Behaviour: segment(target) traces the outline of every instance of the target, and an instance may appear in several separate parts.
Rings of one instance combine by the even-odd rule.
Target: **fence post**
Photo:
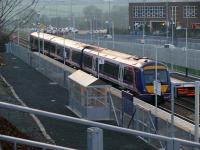
[[[17,150],[17,145],[15,141],[14,144],[14,150]]]
[[[164,150],[174,150],[174,145],[173,147],[174,142],[173,144],[173,139],[169,139],[171,140],[165,141],[167,142],[166,145],[166,149]]]
[[[62,71],[64,71],[63,74],[63,86],[66,87],[66,84],[67,74],[65,70]],[[68,90],[68,87],[67,88]]]
[[[173,141],[174,147],[173,145],[174,150],[179,150],[180,148],[180,143],[178,141],[174,140]]]
[[[199,92],[200,82],[199,81],[195,81],[195,126],[194,130],[195,134],[195,142],[199,142]]]
[[[87,150],[103,150],[103,130],[99,128],[95,127],[90,127],[92,128],[88,128],[87,131]]]

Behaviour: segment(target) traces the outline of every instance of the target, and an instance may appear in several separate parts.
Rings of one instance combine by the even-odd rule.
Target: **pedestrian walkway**
[[[43,75],[21,61],[12,55],[7,54],[3,54],[4,59],[6,66],[1,69],[1,73],[12,86],[18,95],[24,102],[28,106],[34,108],[70,116],[75,116],[71,111],[66,108],[66,105],[68,101],[68,94],[67,90],[63,88],[54,82],[51,81]],[[61,120],[54,120],[47,118],[38,116],[41,122],[44,126],[47,132],[54,140],[56,144],[68,147],[79,149],[86,149],[87,143],[86,135],[87,133],[87,126],[85,126],[73,123],[60,121]],[[133,150],[134,149],[138,149],[143,150],[150,149],[148,150],[154,149],[146,144],[138,138],[134,136],[127,135],[119,133],[115,133],[111,131],[104,131],[104,149],[109,150],[114,150],[121,149],[119,150],[129,149]]]

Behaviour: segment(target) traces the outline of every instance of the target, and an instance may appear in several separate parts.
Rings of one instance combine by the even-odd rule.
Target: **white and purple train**
[[[53,58],[66,63],[74,67],[76,67],[96,76],[98,75],[100,78],[108,81],[125,89],[132,91],[136,96],[141,98],[146,101],[151,102],[155,95],[154,92],[153,82],[155,79],[155,71],[156,67],[155,65],[155,61],[145,58],[141,58],[123,53],[118,52],[110,50],[105,48],[94,46],[87,44],[79,42],[48,34],[35,32],[30,34],[30,46],[32,50],[39,52],[38,48],[40,45],[40,52]],[[161,96],[159,96],[159,99],[166,100],[170,99],[170,79],[168,70],[167,66],[162,63],[157,63],[157,78],[161,84]]]

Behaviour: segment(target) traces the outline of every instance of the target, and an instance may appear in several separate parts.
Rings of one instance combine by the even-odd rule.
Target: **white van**
[[[176,47],[172,44],[164,44],[164,48],[174,48]]]

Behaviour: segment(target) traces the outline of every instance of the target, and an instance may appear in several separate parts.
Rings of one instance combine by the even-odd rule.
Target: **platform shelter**
[[[68,76],[69,80],[69,94],[70,92],[69,98],[69,102],[68,107],[76,114],[81,118],[87,119],[90,120],[110,120],[111,118],[111,105],[112,100],[110,92],[110,88],[111,86],[100,80],[99,79],[80,70],[79,70]]]

